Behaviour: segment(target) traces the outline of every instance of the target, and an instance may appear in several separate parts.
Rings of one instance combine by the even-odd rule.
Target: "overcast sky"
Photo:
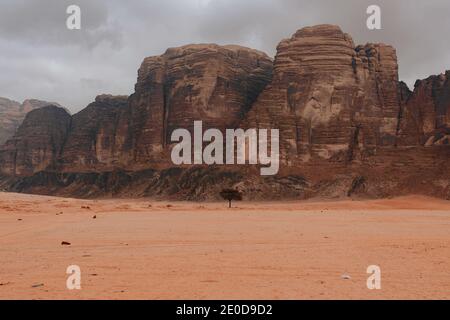
[[[20,101],[31,98],[60,102],[74,112],[81,110],[100,93],[131,94],[136,80],[137,70],[144,57],[163,53],[167,48],[192,43],[238,44],[262,50],[272,56],[279,41],[290,36],[297,30],[305,26],[327,23],[336,24],[352,36],[356,45],[368,42],[382,42],[396,46],[400,68],[400,79],[405,81],[412,87],[416,79],[440,73],[450,68],[450,0],[394,0],[382,1],[368,0],[150,0],[0,0],[0,96]],[[366,8],[371,4],[378,4],[382,10],[382,30],[371,31],[366,28]],[[66,8],[72,4],[80,5],[82,12],[82,29],[71,31],[66,28]]]

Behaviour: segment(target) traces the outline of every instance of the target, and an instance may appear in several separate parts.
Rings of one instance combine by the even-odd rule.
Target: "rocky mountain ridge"
[[[398,79],[398,66],[395,48],[384,44],[355,45],[351,37],[336,26],[320,25],[301,29],[290,38],[280,42],[274,62],[262,52],[238,46],[192,45],[168,49],[163,55],[145,58],[139,70],[134,93],[128,97],[100,96],[84,110],[72,117],[58,108],[44,108],[28,114],[17,135],[0,150],[1,175],[0,188],[12,191],[83,197],[116,196],[148,196],[178,199],[201,200],[216,199],[221,188],[232,187],[242,190],[247,199],[301,199],[315,197],[386,197],[415,193],[450,198],[450,172],[448,162],[450,154],[450,72],[417,82],[413,92]],[[280,146],[281,166],[279,174],[272,177],[260,177],[256,166],[202,166],[174,167],[169,158],[171,147],[170,134],[175,129],[184,128],[192,132],[194,120],[202,120],[204,129],[213,128],[276,128],[280,130]]]

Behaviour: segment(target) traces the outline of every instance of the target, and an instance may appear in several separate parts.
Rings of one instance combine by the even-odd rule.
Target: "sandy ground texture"
[[[388,200],[327,202],[237,203],[237,208],[227,209],[227,203],[156,202],[149,200],[101,200],[91,201],[5,193],[0,193],[0,299],[450,299],[450,201],[414,196]],[[68,290],[66,286],[68,265],[78,265],[81,269],[81,290]],[[381,269],[381,290],[368,290],[366,283],[368,276],[366,270],[369,265],[378,265]],[[61,245],[62,241],[68,241],[71,245]]]

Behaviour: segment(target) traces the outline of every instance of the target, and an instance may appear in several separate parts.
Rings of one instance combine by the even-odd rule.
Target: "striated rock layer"
[[[250,127],[280,128],[281,155],[287,164],[312,161],[316,158],[328,159],[339,156],[352,160],[359,151],[373,152],[378,146],[391,146],[395,145],[400,101],[398,86],[398,70],[396,52],[392,47],[382,44],[370,44],[355,47],[353,40],[336,26],[322,25],[298,30],[291,39],[283,40],[278,46],[274,66],[273,81],[258,99],[247,118],[246,125]]]
[[[21,104],[15,101],[0,97],[0,145],[3,145],[8,139],[12,138],[18,128],[22,122],[28,112],[45,106],[52,105],[60,105],[53,103],[51,103],[34,99],[27,99]]]
[[[66,141],[60,159],[61,164],[63,169],[72,171],[81,170],[91,170],[89,169],[101,170],[105,167],[110,167],[118,164],[126,134],[120,127],[120,118],[125,111],[127,106],[128,96],[99,95],[96,100],[83,110],[73,116]]]
[[[135,93],[130,97],[128,114],[130,127],[130,140],[127,144],[129,154],[128,165],[145,164],[149,162],[160,162],[163,153],[168,150],[172,131],[179,128],[185,128],[193,132],[193,124],[195,120],[202,120],[204,128],[217,128],[221,130],[236,127],[251,107],[261,91],[271,79],[272,65],[271,59],[263,53],[239,46],[220,46],[212,44],[201,44],[168,49],[162,56],[146,58],[139,69]]]

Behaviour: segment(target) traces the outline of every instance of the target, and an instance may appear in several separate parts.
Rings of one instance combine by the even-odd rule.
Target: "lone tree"
[[[229,204],[229,208],[231,208],[231,203],[233,200],[238,201],[242,201],[242,193],[237,190],[233,189],[225,189],[220,192],[220,195],[223,199],[228,200]]]

